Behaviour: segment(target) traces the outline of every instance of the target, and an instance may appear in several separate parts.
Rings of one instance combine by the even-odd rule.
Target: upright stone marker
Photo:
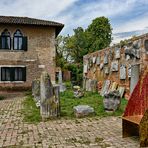
[[[120,67],[120,78],[121,80],[125,80],[126,78],[126,66],[123,64],[121,64]]]
[[[53,117],[57,117],[59,114],[59,102],[60,104],[59,97],[58,87],[56,87],[55,90],[51,82],[49,74],[47,72],[43,72],[41,76],[40,89],[41,101],[40,112],[43,120],[44,119],[45,119]]]
[[[140,64],[135,64],[137,65],[132,65],[131,68],[131,74],[130,87],[130,95],[132,93],[135,87],[138,82],[140,73]]]
[[[36,79],[32,81],[32,94],[34,97],[34,101],[36,102],[40,101],[40,80],[38,79]]]
[[[120,48],[116,47],[115,48],[115,59],[119,59],[120,57]]]
[[[64,92],[66,89],[65,85],[62,81],[62,71],[60,69],[58,77],[58,81],[60,88],[60,92]]]

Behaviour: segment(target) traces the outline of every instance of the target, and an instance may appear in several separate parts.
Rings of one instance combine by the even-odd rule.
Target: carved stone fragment
[[[105,80],[102,87],[100,95],[103,96],[107,93],[108,93],[110,85],[110,80]]]
[[[41,76],[40,88],[41,102],[40,100],[41,105],[40,107],[40,111],[42,118],[42,119],[46,119],[52,117],[57,117],[59,114],[59,102],[60,104],[59,97],[59,86],[57,86],[54,90],[54,88],[51,82],[49,74],[47,72],[43,72]]]
[[[83,70],[85,74],[86,73],[88,72],[88,64],[84,64]]]
[[[104,64],[102,62],[100,65],[100,70],[102,70],[104,66]]]
[[[40,80],[38,79],[36,79],[32,81],[32,94],[34,97],[34,101],[36,102],[40,101]]]
[[[148,53],[148,39],[144,41],[144,45],[146,53],[147,55]]]
[[[121,80],[125,80],[126,78],[126,66],[123,64],[121,64],[120,67],[120,78]]]
[[[116,47],[115,48],[115,59],[119,59],[120,57],[120,48]]]
[[[105,53],[104,60],[104,64],[108,64],[108,55],[109,54]]]
[[[99,65],[100,65],[100,56],[98,56],[96,60],[96,64]]]
[[[115,72],[118,71],[118,61],[113,61],[111,64],[111,71]]]
[[[116,111],[120,106],[121,102],[121,98],[119,92],[120,91],[111,91],[113,92],[109,92],[109,93],[104,95],[104,97],[103,101],[104,107],[106,111]]]

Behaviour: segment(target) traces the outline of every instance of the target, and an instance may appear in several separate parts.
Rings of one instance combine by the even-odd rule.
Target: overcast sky
[[[114,38],[114,42],[118,42],[122,39],[127,38],[133,35],[139,35],[148,32],[148,0],[0,0],[0,15],[17,16],[22,16],[33,17],[41,19],[45,19],[60,22],[66,25],[61,33],[62,35],[73,34],[73,29],[80,26],[86,28],[91,22],[94,18],[102,16],[108,17],[112,26],[113,30]]]

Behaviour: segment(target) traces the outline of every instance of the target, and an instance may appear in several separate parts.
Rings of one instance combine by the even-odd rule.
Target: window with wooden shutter
[[[9,33],[7,29],[6,29],[2,32],[1,37],[0,43],[1,47],[0,49],[11,49],[11,44],[10,31]]]
[[[16,50],[23,50],[23,35],[19,29],[18,28],[14,34],[13,41],[13,49]]]
[[[1,81],[26,81],[26,67],[1,67]]]
[[[22,47],[24,51],[27,51],[28,47],[28,41],[27,37],[23,37],[23,42]]]

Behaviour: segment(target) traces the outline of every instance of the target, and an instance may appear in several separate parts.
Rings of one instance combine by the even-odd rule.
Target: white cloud
[[[26,16],[40,18],[53,18],[62,11],[64,10],[70,6],[75,2],[78,0],[8,0],[8,2],[4,1],[6,0],[1,0],[0,3],[0,14],[3,15],[9,15],[22,16]]]

